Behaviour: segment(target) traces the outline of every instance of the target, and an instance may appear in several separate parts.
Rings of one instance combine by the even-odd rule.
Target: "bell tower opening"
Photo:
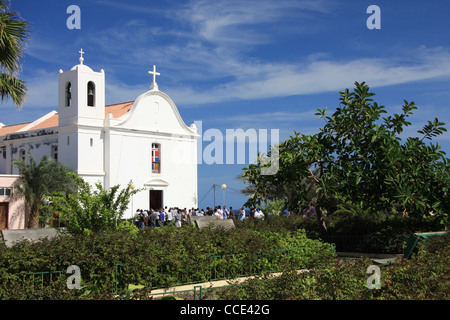
[[[66,83],[65,92],[65,105],[68,106],[66,107],[71,106],[71,101],[72,97],[71,90],[71,83],[70,81]]]
[[[87,87],[87,105],[91,107],[95,106],[95,86],[94,82],[90,81],[89,80]]]

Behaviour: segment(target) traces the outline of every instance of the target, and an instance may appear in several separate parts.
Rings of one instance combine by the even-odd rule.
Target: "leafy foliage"
[[[420,220],[412,219],[405,219],[400,215],[387,215],[381,212],[369,212],[361,210],[356,204],[339,204],[336,212],[324,218],[327,228],[327,232],[323,234],[321,225],[317,223],[317,219],[294,215],[288,217],[272,216],[262,221],[253,220],[241,222],[236,221],[236,227],[240,229],[250,229],[262,232],[275,232],[283,236],[287,232],[295,232],[299,229],[305,230],[306,236],[311,239],[319,239],[326,242],[335,244],[337,252],[349,252],[388,253],[397,254],[403,252],[405,239],[411,234],[417,232],[432,232],[443,230],[439,217],[435,216]]]
[[[20,274],[30,272],[66,270],[69,265],[76,265],[80,268],[83,286],[87,290],[68,290],[62,280],[54,298],[68,299],[95,298],[112,299],[115,288],[115,278],[117,264],[121,266],[121,285],[119,289],[124,290],[128,284],[144,286],[143,292],[148,293],[152,287],[169,287],[175,284],[206,281],[224,276],[233,276],[253,272],[260,274],[288,265],[306,266],[310,267],[328,265],[334,260],[334,249],[330,246],[323,246],[320,241],[307,239],[304,231],[288,232],[278,236],[273,232],[254,231],[250,229],[236,229],[230,230],[209,228],[199,229],[187,225],[180,228],[169,226],[147,229],[134,236],[123,230],[119,231],[110,229],[87,235],[62,235],[58,238],[31,243],[24,240],[9,248],[0,247],[0,278],[6,281],[0,281],[0,299],[44,299],[42,291],[21,280]],[[292,253],[282,251],[291,248],[300,249]],[[67,279],[66,275],[62,273],[61,278]],[[56,290],[56,284],[52,284],[52,289]],[[95,286],[98,290],[90,290]],[[23,283],[25,289],[21,289]]]
[[[450,261],[450,235],[433,237],[427,245],[422,245],[419,253],[410,260],[400,259],[391,265],[382,267],[380,276],[381,282],[380,289],[367,289],[367,280],[370,275],[366,273],[369,265],[374,263],[367,258],[348,261],[339,260],[335,263],[325,268],[301,273],[295,270],[288,270],[279,276],[267,275],[248,280],[243,283],[235,284],[223,289],[210,291],[205,294],[206,298],[212,298],[226,300],[317,300],[436,300],[448,300],[450,296],[450,278],[448,268]]]
[[[133,234],[127,229],[117,230],[109,229],[87,235],[63,235],[54,239],[46,239],[31,243],[24,240],[9,248],[0,245],[0,299],[149,299],[148,294],[152,287],[169,287],[177,284],[209,280],[223,276],[235,276],[243,274],[255,274],[257,278],[221,291],[217,290],[203,296],[209,299],[376,299],[448,299],[449,276],[448,271],[450,242],[449,236],[429,237],[426,245],[420,244],[420,250],[409,260],[398,260],[395,264],[382,268],[381,281],[381,290],[367,290],[367,266],[374,263],[369,260],[336,261],[334,250],[320,241],[307,239],[307,232],[300,227],[308,227],[312,220],[296,216],[286,218],[273,216],[263,221],[252,221],[236,222],[237,228],[231,230],[207,228],[199,229],[186,225],[181,228],[170,226],[149,229]],[[67,275],[63,273],[41,288],[39,283],[24,275],[28,272],[51,271],[65,271],[69,265],[78,265],[81,271],[82,285],[81,290],[68,290],[66,286]],[[330,228],[346,232],[356,225],[366,231],[377,231],[372,223],[360,223],[365,217],[355,212],[354,219],[344,214],[340,223],[330,223]],[[401,219],[397,227],[390,220],[392,232],[399,232],[409,220]],[[276,278],[267,273],[274,271],[283,271],[282,275]],[[418,224],[408,228],[419,231]],[[310,272],[297,273],[304,267]],[[120,282],[115,281],[116,274],[120,274]],[[376,220],[370,214],[366,219]],[[137,286],[139,290],[129,291]]]
[[[126,223],[120,221],[124,213],[127,208],[132,195],[140,191],[138,189],[134,190],[131,187],[131,181],[125,189],[120,190],[120,185],[114,186],[108,190],[104,189],[100,183],[96,183],[94,191],[90,184],[76,174],[69,172],[68,175],[77,187],[76,193],[56,193],[51,197],[53,211],[57,211],[64,221],[66,226],[70,232],[80,234],[82,233],[97,232],[103,229],[111,228],[115,228],[120,224]],[[119,228],[127,228],[124,225]]]
[[[37,164],[30,153],[28,153],[28,162],[21,159],[14,159],[12,162],[19,170],[20,177],[19,182],[15,187],[24,197],[30,209],[30,215],[27,224],[28,228],[34,228],[38,227],[39,217],[39,211],[41,206],[48,197],[54,192],[69,192],[74,190],[74,185],[67,175],[70,171],[65,165],[52,159],[48,159],[46,156],[42,157],[39,163]]]
[[[18,16],[16,12],[8,11],[9,7],[6,1],[1,0],[0,3],[0,74],[0,95],[2,100],[10,98],[20,109],[25,98],[27,88],[25,82],[16,77],[16,73],[20,70],[20,63],[23,58],[25,45],[30,36],[30,25]]]
[[[397,203],[405,216],[420,218],[435,214],[440,216],[444,224],[447,219],[450,208],[448,193],[450,183],[449,176],[449,163],[438,143],[425,144],[424,140],[430,140],[446,131],[444,124],[437,119],[428,122],[422,130],[417,132],[424,137],[408,137],[404,142],[400,136],[406,127],[412,124],[407,120],[417,108],[413,102],[404,101],[401,113],[382,117],[386,112],[385,107],[377,104],[372,98],[375,94],[371,92],[366,84],[356,82],[354,92],[347,90],[340,92],[340,105],[331,116],[327,115],[326,108],[315,113],[326,121],[324,127],[316,135],[304,135],[297,132],[287,140],[279,145],[279,171],[274,175],[260,175],[264,164],[252,164],[243,169],[242,179],[249,185],[246,190],[252,192],[247,205],[256,205],[268,200],[283,200],[291,212],[300,212],[311,200],[316,200],[320,209],[332,212],[336,207],[336,198],[357,203],[363,210],[391,212]]]

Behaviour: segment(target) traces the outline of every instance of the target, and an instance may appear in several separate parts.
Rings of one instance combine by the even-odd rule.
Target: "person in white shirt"
[[[224,214],[222,208],[221,210],[221,206],[219,206],[217,207],[217,211],[219,218],[220,219],[224,219]]]
[[[240,221],[244,221],[244,220],[246,217],[245,209],[244,208],[240,208],[242,209],[239,209],[238,220]]]
[[[173,220],[174,219],[176,219],[178,211],[177,208],[172,208],[171,210]]]
[[[175,216],[175,226],[177,227],[181,227],[182,225],[181,226],[181,221],[182,217],[181,210],[178,210],[178,211]]]
[[[173,218],[172,212],[171,210],[167,210],[166,213],[167,218],[166,218],[168,223],[171,223]]]
[[[262,220],[264,220],[264,215],[262,211],[258,208],[257,207],[255,214],[255,219]]]
[[[221,218],[221,217],[218,211],[217,206],[214,210],[213,215],[219,218],[220,220]]]
[[[164,210],[165,220],[167,224],[168,219],[168,215],[169,211],[167,207],[168,206],[165,206]]]
[[[228,219],[229,213],[229,212],[226,208],[226,206],[224,206],[223,209],[223,217],[224,219]]]

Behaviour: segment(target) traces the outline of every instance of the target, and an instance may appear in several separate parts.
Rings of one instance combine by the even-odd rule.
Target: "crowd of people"
[[[168,225],[174,225],[180,228],[183,224],[188,222],[189,216],[216,216],[220,219],[232,219],[242,221],[246,219],[253,219],[264,220],[264,214],[260,208],[252,208],[248,214],[242,206],[237,212],[231,207],[222,206],[224,207],[222,209],[220,205],[213,208],[207,207],[206,210],[197,208],[193,208],[188,210],[186,208],[182,209],[175,207],[155,209],[146,210],[140,209],[135,210],[134,223],[141,229],[145,229],[145,227],[162,227]]]

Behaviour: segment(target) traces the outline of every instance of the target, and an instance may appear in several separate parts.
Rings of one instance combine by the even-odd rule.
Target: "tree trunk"
[[[31,229],[38,228],[39,226],[39,207],[41,206],[35,205],[31,206],[30,215],[28,219],[27,228]]]
[[[316,206],[316,217],[318,225],[322,235],[324,238],[327,236],[328,232],[324,216],[320,207],[318,206]],[[318,194],[317,200],[318,204],[324,195],[323,190],[321,189]]]

